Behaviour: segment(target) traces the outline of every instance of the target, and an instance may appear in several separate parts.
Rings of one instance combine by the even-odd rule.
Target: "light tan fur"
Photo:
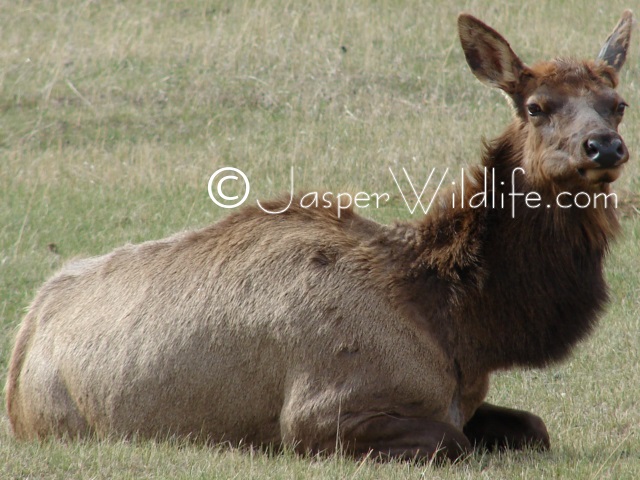
[[[160,434],[204,435],[213,439],[262,443],[286,440],[329,444],[334,441],[340,414],[362,410],[419,413],[460,424],[459,408],[472,412],[476,405],[465,406],[455,398],[456,380],[443,352],[409,314],[398,311],[393,292],[399,282],[388,274],[398,269],[376,246],[399,233],[353,215],[340,221],[333,211],[299,210],[269,219],[257,209],[249,209],[206,229],[140,245],[123,247],[110,254],[68,265],[42,288],[23,324],[10,369],[8,407],[16,434],[23,439],[52,434],[83,435],[92,431],[102,435],[113,433],[152,436]],[[329,270],[323,264],[329,260],[335,266]]]

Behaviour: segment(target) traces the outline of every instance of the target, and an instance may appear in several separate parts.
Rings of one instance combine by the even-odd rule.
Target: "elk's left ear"
[[[475,76],[482,82],[493,87],[498,87],[510,95],[514,95],[521,80],[521,74],[527,67],[512,50],[508,42],[496,31],[471,15],[462,13],[458,18],[458,30],[461,43],[467,62]]]
[[[625,62],[626,56],[630,41],[632,26],[633,28],[633,16],[631,10],[625,10],[619,22],[604,44],[597,58],[612,67],[618,72]]]

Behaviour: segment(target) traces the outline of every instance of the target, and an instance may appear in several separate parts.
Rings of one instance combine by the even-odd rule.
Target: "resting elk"
[[[526,66],[498,32],[466,13],[458,17],[459,35],[466,60],[477,79],[504,92],[515,110],[513,119],[500,136],[485,144],[481,165],[466,173],[465,205],[451,206],[447,195],[420,220],[381,226],[350,211],[293,206],[280,215],[268,215],[254,207],[244,208],[210,227],[136,245],[127,245],[105,255],[69,263],[40,289],[20,327],[11,358],[6,389],[8,414],[14,435],[21,439],[56,437],[185,437],[236,444],[290,446],[303,453],[340,451],[352,456],[372,455],[380,458],[459,459],[478,445],[503,448],[550,447],[548,429],[538,415],[485,403],[491,372],[514,367],[542,367],[565,358],[575,344],[591,331],[608,298],[602,262],[619,227],[613,206],[602,201],[592,208],[565,207],[568,199],[579,194],[605,197],[630,156],[617,130],[627,104],[615,90],[630,41],[632,14],[627,10],[595,60],[556,59]],[[513,198],[513,208],[486,204],[472,208],[467,202],[488,184],[495,194]],[[278,210],[288,203],[275,199],[264,208]]]

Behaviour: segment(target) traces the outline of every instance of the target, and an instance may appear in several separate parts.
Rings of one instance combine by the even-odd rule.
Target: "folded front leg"
[[[527,447],[531,447],[543,450],[549,449],[550,441],[546,426],[540,417],[525,411],[496,406],[488,403],[483,403],[464,427],[463,431],[468,438],[470,442],[480,447],[491,449],[495,448],[504,449],[521,449]]]
[[[344,449],[347,453],[357,456],[365,455],[370,453],[375,458],[389,459],[394,458],[408,460],[426,461],[447,459],[455,461],[468,454],[471,449],[471,444],[462,432],[450,424],[418,417],[404,417],[383,413],[369,413],[350,416],[342,421],[340,427],[340,434]]]

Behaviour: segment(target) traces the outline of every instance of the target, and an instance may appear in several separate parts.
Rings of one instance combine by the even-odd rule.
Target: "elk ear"
[[[462,13],[458,18],[458,30],[461,43],[467,62],[475,76],[485,84],[501,89],[511,96],[515,94],[523,71],[527,68],[519,58],[512,50],[508,42],[496,31],[471,15]]]
[[[625,10],[619,22],[604,44],[597,58],[612,67],[618,72],[626,61],[626,55],[630,41],[631,32],[633,24],[633,16],[631,10]]]

